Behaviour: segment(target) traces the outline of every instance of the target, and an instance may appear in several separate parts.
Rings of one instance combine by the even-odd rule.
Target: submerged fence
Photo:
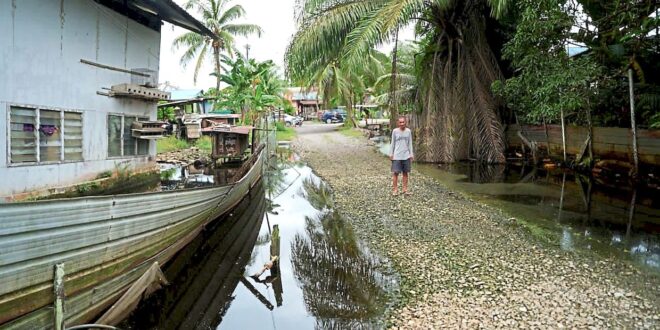
[[[592,142],[594,157],[601,159],[611,159],[625,161],[632,163],[633,159],[632,134],[629,128],[593,127],[592,132]],[[520,146],[523,142],[517,133],[519,132],[527,139],[546,149],[551,156],[563,156],[561,125],[531,126],[508,125],[505,132],[509,147]],[[660,165],[660,130],[651,130],[637,129],[638,154],[640,163],[651,165]],[[588,127],[566,127],[566,153],[574,157],[583,151],[589,132]]]

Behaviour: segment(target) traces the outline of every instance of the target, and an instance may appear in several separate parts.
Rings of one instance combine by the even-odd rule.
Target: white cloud
[[[246,11],[246,17],[236,22],[256,24],[260,25],[264,31],[261,37],[254,36],[247,38],[240,37],[236,38],[236,47],[244,52],[246,43],[250,45],[249,57],[262,61],[271,59],[282,68],[285,50],[295,31],[294,12],[295,0],[235,0],[231,4],[241,4]],[[183,69],[179,64],[179,59],[183,51],[173,52],[171,47],[173,39],[187,31],[167,23],[162,28],[160,63],[160,82],[168,81],[173,85],[183,88],[189,88],[198,87],[204,89],[215,86],[215,77],[208,75],[213,71],[212,64],[209,60],[200,71],[197,84],[193,84],[193,77],[194,63],[189,64],[188,69]],[[176,0],[180,5],[183,1]]]
[[[286,48],[295,32],[294,9],[296,0],[235,0],[231,4],[241,4],[246,11],[246,17],[236,22],[256,24],[260,25],[264,31],[261,37],[253,36],[249,38],[236,37],[236,47],[244,52],[246,43],[250,45],[250,57],[261,61],[272,60],[279,66],[283,67]],[[179,59],[184,50],[173,52],[171,47],[173,39],[187,31],[166,22],[162,29],[159,82],[167,81],[171,84],[183,88],[198,88],[205,89],[215,86],[215,77],[209,75],[213,70],[211,61],[207,61],[206,65],[200,70],[197,84],[193,84],[193,77],[194,63],[190,63],[186,70],[179,65]],[[408,27],[400,33],[400,40],[409,40],[414,38],[412,27]],[[381,46],[381,50],[388,51],[392,49],[393,43]],[[184,0],[176,0],[177,3],[182,4]]]

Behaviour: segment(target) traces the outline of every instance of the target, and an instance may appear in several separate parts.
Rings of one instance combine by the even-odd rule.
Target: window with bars
[[[81,112],[34,107],[10,106],[9,116],[10,126],[9,156],[11,164],[46,164],[53,163],[83,161],[82,145],[83,139],[82,126],[83,121]]]
[[[131,116],[122,114],[110,114],[108,117],[108,157],[118,157],[139,156],[148,155],[149,151],[149,140],[138,139],[132,136],[132,126],[134,121],[148,121],[148,118],[144,117]]]

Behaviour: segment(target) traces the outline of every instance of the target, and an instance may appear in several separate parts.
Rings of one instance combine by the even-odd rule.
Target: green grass
[[[157,140],[157,153],[164,153],[186,149],[195,146],[201,150],[205,152],[211,152],[212,148],[212,139],[208,136],[204,136],[193,143],[188,143],[186,140],[178,139],[174,136],[169,136],[162,139]]]
[[[339,129],[339,132],[345,136],[359,138],[364,137],[363,133],[358,129],[346,127],[343,127]]]
[[[174,135],[161,139],[157,140],[157,153],[165,153],[185,149],[190,147],[187,141],[178,139]]]
[[[295,130],[293,128],[289,127],[282,127],[281,130],[279,126],[278,125],[276,135],[277,141],[289,141],[293,140],[296,136],[297,134]]]
[[[195,142],[195,146],[202,150],[202,151],[210,153],[212,149],[212,138],[209,136],[203,136]]]

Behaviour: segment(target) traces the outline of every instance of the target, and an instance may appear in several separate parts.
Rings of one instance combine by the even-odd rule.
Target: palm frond
[[[253,24],[227,24],[222,26],[222,30],[232,35],[238,35],[246,37],[252,34],[255,34],[260,37],[263,32],[262,28],[260,26]]]
[[[241,5],[234,5],[222,13],[222,14],[217,20],[217,22],[221,25],[226,24],[230,22],[239,18],[243,17],[246,13],[244,9]]]

